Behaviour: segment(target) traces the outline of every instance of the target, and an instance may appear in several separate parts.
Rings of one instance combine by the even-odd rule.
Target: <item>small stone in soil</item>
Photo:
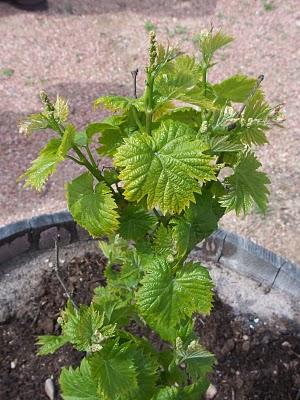
[[[289,342],[285,341],[281,344],[282,347],[286,347],[290,348],[291,346],[291,344]]]
[[[217,390],[215,386],[211,384],[210,385],[205,395],[205,399],[208,400],[212,400],[216,395],[217,394]]]
[[[244,352],[248,352],[250,349],[250,345],[249,341],[245,341],[242,345],[242,349]]]
[[[235,343],[233,339],[231,338],[227,340],[224,344],[222,348],[221,353],[224,355],[231,352],[234,348],[235,347]]]

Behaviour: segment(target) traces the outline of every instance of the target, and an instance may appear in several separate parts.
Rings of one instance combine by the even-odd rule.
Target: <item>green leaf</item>
[[[93,135],[97,133],[101,133],[99,140],[101,147],[96,150],[101,155],[105,155],[112,156],[115,152],[117,147],[123,143],[123,138],[127,136],[127,135],[123,129],[121,129],[125,121],[125,116],[114,115],[104,119],[102,122],[95,123],[88,125],[86,132],[90,140]]]
[[[153,400],[181,400],[181,399],[179,395],[179,389],[174,387],[165,387],[161,389],[160,389],[156,396],[154,396]]]
[[[114,200],[111,192],[107,185],[103,182],[99,182],[94,186],[94,177],[89,173],[84,173],[67,185],[67,197],[68,207],[75,221],[88,230],[91,235],[96,237],[101,235],[114,233],[118,228],[119,223],[118,220],[117,206]]]
[[[115,129],[113,130],[107,130],[103,131],[99,139],[99,144],[100,142],[101,146],[97,148],[97,153],[100,155],[105,155],[111,157],[113,157],[115,153],[119,146],[121,146],[124,142],[124,138],[128,136],[121,130],[119,129]]]
[[[206,392],[210,384],[209,380],[206,378],[202,378],[202,379],[198,381],[198,382],[191,385],[186,386],[182,389],[181,390],[181,395],[180,400],[198,400],[202,398],[202,397]]]
[[[30,186],[38,190],[41,190],[46,182],[49,176],[55,172],[57,167],[59,163],[63,161],[69,150],[71,149],[76,131],[73,125],[69,124],[66,128],[63,135],[62,139],[58,138],[51,139],[41,151],[38,158],[33,161],[31,167],[22,175],[17,179],[19,180],[25,179],[24,187]]]
[[[77,146],[81,147],[85,147],[87,146],[89,142],[88,137],[86,133],[86,131],[79,131],[81,132],[76,132],[74,138],[74,142]]]
[[[69,113],[69,109],[67,101],[66,101],[61,97],[59,96],[58,95],[55,103],[54,106],[54,117],[60,121],[62,123],[66,122],[68,118]]]
[[[40,355],[45,355],[52,354],[60,348],[69,341],[67,337],[65,336],[45,335],[43,336],[39,336],[38,338],[37,345],[41,346],[38,351],[39,356]]]
[[[129,245],[128,241],[123,239],[119,234],[117,234],[108,242],[104,240],[103,241],[99,241],[99,246],[103,253],[108,259],[110,264],[118,264],[123,262],[126,258],[128,254],[129,250]]]
[[[47,144],[41,151],[38,157],[31,163],[31,167],[22,175],[17,179],[20,180],[25,179],[24,187],[30,186],[38,190],[41,190],[46,182],[49,176],[53,174],[56,170],[57,166],[64,158],[61,154],[60,147],[62,143],[61,139],[51,139]]]
[[[185,386],[184,388],[172,387],[165,387],[159,390],[159,392],[154,396],[152,400],[200,400],[207,390],[209,385],[209,382],[206,378],[194,384]]]
[[[152,216],[146,211],[136,205],[129,204],[126,208],[122,210],[120,218],[120,224],[119,231],[121,235],[124,239],[133,240],[138,240],[143,238],[149,231],[153,229],[156,223],[156,217]]]
[[[197,64],[195,58],[187,55],[181,55],[171,62],[166,64],[158,76],[155,81],[155,88],[161,95],[170,98],[168,99],[175,98],[181,94],[184,94],[186,90],[193,88],[199,82],[201,74],[201,66]]]
[[[199,264],[188,263],[182,266],[180,270],[174,272],[171,265],[162,259],[154,259],[151,267],[147,269],[145,277],[142,280],[142,285],[137,294],[137,304],[141,313],[149,325],[158,331],[163,339],[170,339],[171,331],[180,320],[185,317],[191,317],[194,312],[209,313],[212,305],[212,283],[207,270]]]
[[[103,96],[96,99],[94,103],[95,107],[102,105],[107,109],[114,112],[119,111],[128,111],[134,100],[134,99],[128,97],[112,95],[113,96]]]
[[[196,381],[206,376],[210,372],[212,371],[213,364],[215,360],[214,355],[208,351],[195,340],[186,345],[183,344],[181,339],[177,337],[176,344],[176,361],[178,365],[185,364],[188,373],[190,378],[194,381]]]
[[[116,270],[112,265],[107,266],[105,272],[105,276],[107,280],[108,285],[115,288],[122,288],[126,290],[137,287],[139,283],[141,275],[141,260],[136,252],[132,251],[133,252],[129,252],[123,263],[120,267],[120,270]]]
[[[268,121],[271,111],[270,107],[265,100],[262,91],[258,90],[249,100],[246,105],[245,109],[243,113],[239,129],[238,130],[238,134],[240,137],[242,142],[250,146],[253,144],[256,145],[260,145],[264,144],[268,142],[265,131],[269,129]]]
[[[237,74],[225,80],[220,83],[213,86],[214,91],[219,98],[226,99],[234,102],[241,103],[246,101],[256,85],[256,79],[250,78],[248,76],[242,75]]]
[[[97,384],[97,380],[92,377],[91,373],[91,369],[86,359],[83,359],[79,367],[75,369],[71,367],[67,368],[63,368],[60,377],[59,382],[61,387],[63,399],[66,400],[100,400],[101,398],[98,392]]]
[[[154,88],[155,92],[160,94],[155,98],[154,115],[156,119],[171,109],[176,107],[170,100],[176,100],[195,105],[208,110],[215,110],[217,107],[213,102],[204,95],[201,83],[202,69],[200,64],[196,63],[195,58],[187,55],[181,55],[171,62],[166,64],[159,74],[156,79]],[[161,111],[163,108],[164,112]]]
[[[98,311],[104,315],[104,320],[105,324],[112,324],[116,323],[119,325],[125,325],[128,321],[130,315],[132,315],[132,308],[128,301],[121,298],[119,294],[112,290],[111,288],[97,287],[95,290],[95,294],[93,298],[93,302],[94,306]]]
[[[242,210],[245,215],[250,211],[254,203],[257,205],[262,212],[266,212],[269,191],[268,191],[267,186],[270,182],[270,181],[265,173],[258,171],[261,166],[261,164],[252,153],[244,155],[234,169],[234,174],[225,179],[225,183],[228,188],[228,193],[221,197],[220,202],[223,207],[226,207],[227,212],[234,209],[238,216]]]
[[[172,221],[174,225],[173,232],[173,236],[176,244],[178,255],[182,257],[187,254],[192,250],[194,246],[214,232],[218,227],[218,222],[225,210],[220,207],[217,200],[213,198],[211,194],[207,191],[202,194],[196,196],[196,203],[191,205],[184,213],[183,215]]]
[[[150,400],[155,392],[155,385],[158,378],[158,364],[156,359],[151,354],[147,353],[138,347],[137,349],[131,352],[130,354],[134,353],[133,354],[133,358],[137,374],[137,379],[138,387],[133,393],[128,395],[127,400]]]
[[[243,150],[244,146],[236,141],[232,140],[230,135],[219,135],[217,136],[212,136],[207,139],[208,142],[211,149],[212,153],[220,153],[227,152],[225,153],[239,152]]]
[[[126,348],[126,347],[113,342],[108,344],[100,351],[89,357],[89,363],[91,367],[92,375],[93,379],[98,381],[98,386],[99,394],[106,400],[115,400],[121,396],[124,398],[137,388],[137,376],[133,360]]]
[[[194,193],[201,193],[201,185],[206,181],[215,180],[215,172],[212,163],[213,159],[203,153],[207,149],[203,142],[194,138],[196,133],[185,124],[172,121],[165,121],[158,130],[154,132],[152,137],[137,133],[124,140],[125,144],[119,147],[114,159],[115,166],[122,168],[119,178],[125,182],[125,198],[130,201],[140,201],[146,196],[148,209],[159,207],[163,213],[180,213],[191,201],[195,201]]]
[[[194,129],[199,129],[199,124],[201,127],[202,119],[202,113],[199,111],[195,110],[195,108],[189,107],[182,107],[178,108],[170,109],[162,116],[162,119],[167,119],[181,122],[187,124],[188,124]]]
[[[65,129],[64,132],[62,139],[61,144],[58,150],[58,155],[62,156],[60,157],[65,157],[69,150],[71,149],[74,142],[74,138],[76,133],[76,129],[72,124],[68,124]]]
[[[153,248],[156,255],[162,256],[166,258],[170,257],[173,258],[176,252],[175,245],[174,241],[173,241],[171,229],[166,227],[161,224],[157,229],[154,236],[153,243]]]
[[[265,120],[269,117],[271,110],[268,104],[265,100],[264,94],[263,94],[262,90],[257,90],[253,96],[248,100],[244,111],[243,116],[246,121],[250,118],[255,119]]]
[[[228,44],[234,40],[231,36],[226,35],[220,31],[219,31],[215,34],[212,32],[204,33],[199,35],[199,47],[202,54],[203,59],[207,62],[209,63],[211,59],[215,52]]]
[[[98,349],[102,348],[102,342],[115,335],[115,326],[111,325],[105,325],[104,320],[104,315],[92,305],[89,306],[81,305],[78,311],[69,302],[67,307],[62,314],[62,320],[61,324],[63,335],[68,338],[69,342],[71,342],[77,350],[91,352],[97,351]]]
[[[175,107],[169,100],[176,100],[195,105],[208,110],[214,110],[218,107],[213,102],[204,95],[200,82],[201,78],[201,66],[195,63],[195,59],[188,56],[181,56],[172,62],[174,63],[167,64],[167,70],[163,69],[161,73],[157,78],[155,82],[154,92],[159,94],[155,100],[154,115],[156,119]],[[160,111],[165,108],[164,112]]]
[[[261,120],[255,120],[251,121],[249,120],[244,122],[243,126],[238,129],[237,133],[239,136],[241,141],[249,146],[256,145],[262,145],[268,142],[265,131],[269,129],[267,123]]]

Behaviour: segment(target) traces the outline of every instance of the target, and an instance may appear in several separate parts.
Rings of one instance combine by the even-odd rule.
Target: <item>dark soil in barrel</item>
[[[278,321],[272,325],[251,316],[236,316],[228,305],[224,304],[216,295],[214,312],[207,318],[198,317],[195,326],[203,344],[215,353],[218,360],[211,380],[217,391],[214,400],[300,400],[300,335],[296,328],[286,321]],[[65,365],[77,365],[83,356],[67,345],[54,355],[43,357],[36,355],[36,336],[43,334],[59,334],[59,328],[56,322],[60,310],[67,301],[64,293],[54,274],[45,275],[42,281],[42,294],[33,297],[29,303],[24,305],[24,314],[22,318],[13,318],[0,325],[0,398],[4,400],[48,400],[44,390],[44,381],[53,375],[58,392],[57,382],[61,367]],[[75,258],[68,264],[62,267],[62,275],[77,303],[88,303],[92,296],[93,288],[106,282],[102,273],[105,266],[105,259],[98,254],[87,254],[82,258]],[[61,398],[57,395],[56,400]]]

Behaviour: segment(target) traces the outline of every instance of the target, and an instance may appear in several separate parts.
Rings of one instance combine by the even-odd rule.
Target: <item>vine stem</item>
[[[145,132],[144,131],[143,127],[138,116],[137,111],[135,107],[132,108],[133,111],[133,115],[136,123],[141,133]]]
[[[146,119],[146,133],[150,135],[151,135],[152,124],[153,106],[153,90],[154,80],[152,72],[149,67],[147,74],[147,78],[146,85],[147,86],[145,98]]]
[[[79,158],[79,160],[78,160],[71,156],[67,156],[75,162],[80,165],[84,165],[99,182],[104,181],[110,186],[109,184],[102,175],[100,171],[99,171],[96,163],[90,151],[87,147],[87,151],[91,159],[91,163],[79,148],[79,147],[73,143],[72,148],[75,152]],[[58,132],[62,138],[63,134],[64,136],[64,127],[57,123]]]
[[[204,94],[206,97],[207,89],[207,66],[208,65],[204,64],[202,74],[202,80],[204,87]]]
[[[88,145],[87,144],[86,150],[92,164],[96,169],[97,167],[97,165],[92,153]]]
[[[166,227],[167,227],[168,223],[166,218],[158,212],[156,208],[153,208],[153,211],[158,220]]]

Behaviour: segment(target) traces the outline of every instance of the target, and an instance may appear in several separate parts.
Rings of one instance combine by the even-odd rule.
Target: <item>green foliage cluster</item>
[[[47,95],[42,92],[43,112],[31,116],[21,124],[21,131],[28,134],[49,127],[56,133],[22,177],[26,185],[40,190],[62,161],[68,158],[86,168],[85,172],[66,185],[68,207],[75,220],[95,237],[107,237],[100,241],[100,247],[108,261],[105,271],[107,286],[97,288],[91,304],[75,308],[70,302],[57,320],[61,327],[61,336],[44,336],[39,338],[40,354],[52,353],[68,342],[86,354],[78,368],[63,368],[60,379],[62,395],[65,400],[139,400],[198,400],[208,387],[207,374],[213,368],[214,356],[202,347],[193,331],[193,323],[196,313],[209,314],[213,301],[212,282],[207,269],[198,263],[188,261],[187,257],[195,245],[217,229],[220,218],[233,209],[237,214],[249,212],[254,203],[261,211],[266,211],[269,179],[260,169],[261,165],[254,153],[254,148],[267,142],[266,133],[272,123],[278,121],[279,110],[268,105],[256,79],[242,75],[234,75],[217,84],[208,82],[208,70],[214,66],[213,58],[216,51],[231,42],[232,38],[222,33],[210,31],[199,36],[200,59],[157,44],[155,34],[150,34],[149,64],[146,69],[146,86],[142,97],[102,96],[94,103],[109,110],[113,113],[99,122],[90,123],[85,129],[79,131],[69,120],[68,104],[59,96],[53,105]],[[131,329],[133,323],[142,331],[149,328],[157,333],[163,341],[163,350],[158,350],[146,334],[138,336]],[[99,170],[95,155],[111,157],[111,168]]]

